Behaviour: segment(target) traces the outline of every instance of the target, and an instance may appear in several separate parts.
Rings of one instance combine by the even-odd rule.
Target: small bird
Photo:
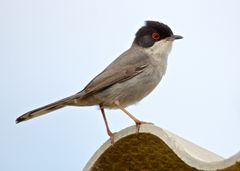
[[[105,124],[107,133],[113,141],[113,134],[109,128],[104,109],[107,108],[116,108],[121,110],[131,118],[136,124],[138,132],[142,122],[127,111],[124,107],[137,103],[150,93],[158,84],[161,80],[166,71],[168,56],[171,50],[173,41],[178,39],[182,39],[183,37],[178,35],[174,35],[170,27],[160,22],[154,21],[146,21],[144,26],[141,27],[137,32],[131,47],[116,59],[99,74],[81,91],[73,95],[47,105],[28,112],[22,115],[16,119],[16,123],[28,120],[48,113],[67,106],[88,106],[99,105]]]

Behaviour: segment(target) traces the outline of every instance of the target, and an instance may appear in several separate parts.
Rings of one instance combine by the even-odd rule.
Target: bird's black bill
[[[171,37],[175,40],[184,38],[182,36],[178,35],[174,35]]]

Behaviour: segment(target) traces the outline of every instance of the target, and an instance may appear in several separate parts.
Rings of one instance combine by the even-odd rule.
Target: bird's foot
[[[136,124],[136,133],[138,134],[139,133],[141,124],[143,124],[143,122],[141,121],[137,121]]]
[[[109,129],[107,132],[110,138],[111,145],[114,145],[114,133],[112,133]]]
[[[138,121],[137,123],[136,121],[136,127],[137,131],[135,132],[138,134],[140,130],[140,126],[143,124],[152,124],[153,126],[153,123],[149,122],[142,121]]]
[[[112,147],[114,144],[114,135],[110,136],[110,140]]]

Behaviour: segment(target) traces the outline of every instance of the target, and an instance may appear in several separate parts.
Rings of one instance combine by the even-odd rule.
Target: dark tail
[[[70,96],[70,97],[65,98],[61,100],[55,102],[39,108],[33,110],[26,113],[22,115],[16,119],[16,123],[19,123],[23,121],[26,121],[33,118],[43,115],[56,110],[62,108],[66,106],[71,99],[72,101],[72,97],[74,96]]]

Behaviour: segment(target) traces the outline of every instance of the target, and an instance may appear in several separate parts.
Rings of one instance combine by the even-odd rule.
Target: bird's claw
[[[137,129],[136,133],[138,134],[140,130],[141,125],[144,124],[152,124],[152,125],[154,124],[150,122],[140,121],[138,122],[136,122],[136,131]]]
[[[141,121],[137,122],[136,123],[136,133],[138,134],[140,130],[140,127],[143,122]]]
[[[111,145],[114,145],[114,133],[113,133],[109,131],[108,130],[108,134],[110,138]]]

